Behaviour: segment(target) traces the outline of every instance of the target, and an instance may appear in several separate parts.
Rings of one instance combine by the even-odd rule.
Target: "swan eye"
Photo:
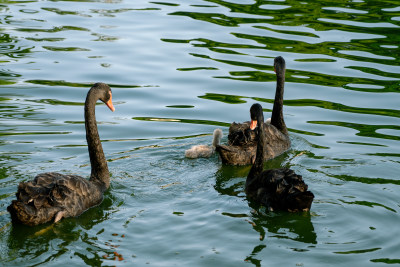
[[[112,93],[110,92],[108,92],[108,99],[104,102],[109,108],[113,113],[115,110],[115,109],[112,102]]]
[[[106,93],[106,102],[109,101],[112,96],[111,91],[107,90]]]

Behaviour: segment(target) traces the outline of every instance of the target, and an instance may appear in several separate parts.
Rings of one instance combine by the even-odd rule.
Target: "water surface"
[[[154,1],[103,0],[99,1],[33,1],[1,1],[0,6],[0,84],[1,88],[0,191],[0,261],[4,266],[58,266],[67,262],[77,266],[144,266],[331,266],[385,266],[400,263],[399,251],[400,171],[400,112],[399,108],[400,76],[400,7],[398,1],[328,1],[222,1],[218,0]],[[266,164],[266,168],[290,167],[303,176],[316,197],[310,213],[268,212],[246,199],[243,189],[249,166],[237,167],[223,166],[218,158],[191,160],[184,158],[184,151],[193,145],[210,143],[213,130],[220,126],[226,137],[230,122],[248,120],[250,106],[257,101],[263,105],[266,117],[270,116],[274,98],[276,77],[273,71],[273,58],[283,56],[287,63],[284,114],[292,141],[291,150]],[[38,173],[52,171],[88,176],[90,172],[83,121],[83,102],[90,86],[97,81],[106,82],[112,87],[115,113],[99,104],[96,111],[103,146],[111,174],[111,186],[102,204],[75,218],[63,219],[60,223],[29,227],[12,224],[6,208],[14,197],[19,182],[32,179]]]

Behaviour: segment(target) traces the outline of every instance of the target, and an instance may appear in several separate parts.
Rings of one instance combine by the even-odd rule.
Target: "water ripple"
[[[400,185],[398,175],[400,160],[400,121],[398,99],[400,84],[399,28],[400,24],[399,3],[391,0],[373,1],[335,1],[331,0],[299,1],[218,0],[128,1],[117,0],[45,1],[3,1],[0,5],[0,84],[2,88],[0,115],[0,163],[0,260],[8,265],[58,265],[67,261],[74,265],[237,266],[255,265],[314,266],[334,264],[372,266],[398,263],[398,228],[392,226],[398,221]],[[249,106],[255,102],[262,103],[266,117],[272,112],[276,80],[272,60],[279,55],[286,59],[284,114],[292,142],[292,149],[265,164],[266,168],[290,167],[303,177],[316,196],[310,213],[299,214],[271,212],[247,199],[243,189],[250,166],[233,167],[221,165],[218,157],[192,160],[184,158],[184,151],[194,145],[211,143],[213,129],[219,127],[225,132],[224,143],[230,122],[249,120]],[[111,174],[111,187],[101,204],[78,217],[64,220],[57,224],[29,227],[11,224],[6,208],[15,195],[19,182],[31,179],[39,172],[53,171],[90,176],[83,118],[83,105],[87,90],[98,80],[111,85],[116,112],[112,113],[100,102],[96,109],[99,131]]]

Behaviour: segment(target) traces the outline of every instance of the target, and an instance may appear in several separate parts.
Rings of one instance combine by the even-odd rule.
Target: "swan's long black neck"
[[[253,180],[258,177],[261,172],[263,171],[264,163],[264,151],[265,143],[264,122],[264,117],[261,111],[261,114],[258,114],[257,119],[257,129],[256,127],[257,135],[257,144],[256,157],[251,169],[247,177],[246,184],[246,188],[250,185]]]
[[[276,70],[277,80],[276,91],[274,103],[272,113],[271,120],[271,124],[273,125],[284,134],[288,134],[287,128],[285,122],[284,123],[283,110],[283,97],[284,93],[285,73],[285,68],[283,67],[282,69]]]
[[[105,190],[109,187],[110,179],[109,171],[101,143],[98,131],[95,114],[95,106],[98,99],[99,99],[98,90],[90,90],[87,96],[85,104],[85,120],[86,136],[88,147],[89,154],[91,165],[91,173],[90,180],[99,182],[101,187]]]

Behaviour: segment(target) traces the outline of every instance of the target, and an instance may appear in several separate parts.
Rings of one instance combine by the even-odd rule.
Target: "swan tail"
[[[305,211],[309,211],[311,207],[314,198],[314,194],[310,191],[304,191],[306,192],[301,192],[294,195],[288,200],[288,211],[293,212]]]
[[[12,221],[16,223],[20,223],[31,226],[40,224],[48,222],[52,220],[55,215],[60,209],[56,207],[49,207],[45,209],[36,209],[36,207],[30,203],[27,204],[20,200],[13,200],[11,204],[7,208],[7,209],[11,215]]]
[[[56,215],[55,216],[54,221],[55,223],[61,220],[64,216],[66,212],[64,211],[58,211]]]
[[[293,170],[289,169],[277,169],[275,170],[265,171],[265,179],[263,179],[263,187],[268,188],[270,195],[274,196],[276,197],[271,198],[270,202],[275,209],[286,210],[293,212],[304,211],[310,210],[312,202],[314,198],[314,194],[310,191],[308,191],[308,186],[303,180],[301,175],[296,174]]]
[[[58,194],[62,194],[62,190],[58,190],[57,181],[61,175],[56,173],[44,173],[35,177],[34,180],[27,182],[21,182],[18,187],[18,190],[16,194],[17,200],[13,200],[11,204],[7,208],[7,209],[11,215],[12,221],[28,225],[35,225],[48,222],[52,220],[56,214],[63,209],[55,203]]]

